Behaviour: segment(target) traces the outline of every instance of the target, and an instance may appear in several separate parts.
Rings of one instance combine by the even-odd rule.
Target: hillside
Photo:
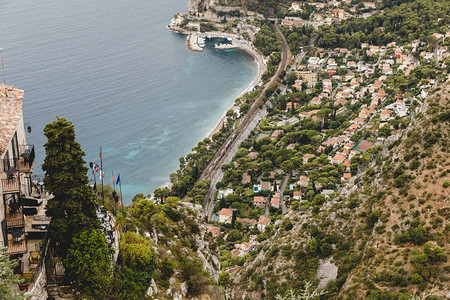
[[[336,198],[320,206],[305,205],[298,211],[291,210],[282,220],[276,221],[275,226],[266,228],[270,237],[261,243],[234,277],[231,292],[233,299],[272,299],[277,295],[285,295],[291,287],[295,292],[302,289],[307,281],[317,284],[328,292],[322,299],[405,299],[416,290],[429,292],[442,297],[448,297],[450,263],[447,258],[450,250],[449,241],[449,159],[448,150],[450,85],[448,81],[411,114],[411,121],[404,131],[399,130],[385,140],[383,146],[371,159],[371,163],[349,182]],[[323,281],[317,278],[318,268]]]
[[[157,205],[140,195],[136,195],[129,210],[130,218],[119,223],[130,231],[121,236],[119,263],[123,280],[119,280],[122,293],[117,297],[123,299],[144,299],[143,291],[147,298],[168,299],[182,299],[186,297],[198,297],[202,299],[219,299],[220,296],[213,282],[217,280],[219,275],[220,264],[215,243],[207,234],[204,225],[204,217],[200,206],[189,203],[180,202],[179,198],[169,197],[161,204]],[[152,268],[144,268],[146,260],[146,251],[151,251]],[[130,232],[135,230],[141,234]]]

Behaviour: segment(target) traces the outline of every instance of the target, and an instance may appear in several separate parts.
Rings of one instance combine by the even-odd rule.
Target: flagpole
[[[122,211],[123,213],[123,204],[122,191],[121,184],[121,180],[119,180],[120,196],[120,200]],[[118,178],[120,178],[120,173],[118,173]]]
[[[114,173],[112,170],[112,180],[114,192],[116,191],[116,186],[114,178]]]
[[[95,192],[96,198],[97,200],[97,195],[99,194],[97,194],[96,179],[96,175],[94,169],[93,172],[94,182]]]
[[[100,174],[102,175],[101,179],[102,187],[102,196],[103,208],[105,204],[104,193],[103,176],[105,174]],[[99,157],[100,155],[101,165],[100,172],[103,172],[102,155],[102,147],[100,147],[100,152]]]
[[[114,175],[114,171],[112,169],[112,176],[111,181],[113,185],[113,197],[112,201],[114,202],[114,211],[116,215],[117,213],[117,204],[116,199],[117,201],[116,196],[117,198],[115,183]]]

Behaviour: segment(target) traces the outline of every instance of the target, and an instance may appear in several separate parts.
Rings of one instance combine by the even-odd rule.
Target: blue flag
[[[117,177],[116,184],[116,185],[119,184],[120,180],[120,172]]]

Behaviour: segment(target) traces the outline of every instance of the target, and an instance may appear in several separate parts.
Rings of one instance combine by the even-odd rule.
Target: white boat
[[[206,44],[205,38],[199,37],[198,36],[197,43],[199,47],[203,48],[207,45]]]

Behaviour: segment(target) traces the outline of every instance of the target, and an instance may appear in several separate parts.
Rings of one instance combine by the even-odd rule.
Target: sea
[[[169,174],[179,168],[179,157],[187,155],[197,142],[203,139],[241,92],[247,89],[257,73],[257,65],[252,56],[241,50],[215,50],[211,40],[202,53],[188,51],[186,44],[186,37],[168,30],[167,25],[176,13],[187,10],[188,0],[116,0],[112,1],[72,0],[0,0],[0,47],[3,51],[7,83],[25,91],[23,115],[26,128],[29,124],[32,130],[27,136],[27,142],[35,146],[36,155],[34,179],[41,181],[44,174],[41,168],[45,155],[43,144],[47,141],[42,131],[46,124],[61,116],[74,123],[77,140],[86,154],[85,161],[100,164],[99,151],[101,146],[105,184],[111,184],[113,175],[116,182],[119,174],[125,204],[130,203],[133,195],[140,193],[146,195],[169,182]],[[89,172],[90,183],[94,182],[94,176]]]

